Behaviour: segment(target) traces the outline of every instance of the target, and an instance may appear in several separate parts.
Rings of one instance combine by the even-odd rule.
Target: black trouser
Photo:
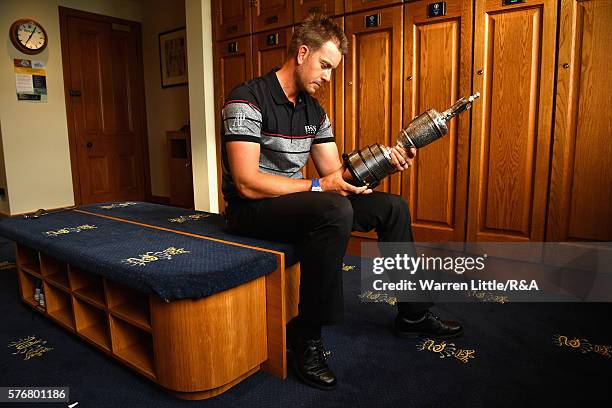
[[[400,196],[377,192],[367,195],[355,195],[344,197],[336,193],[318,192],[301,192],[264,200],[235,200],[230,203],[227,210],[228,227],[232,233],[298,244],[301,267],[299,317],[304,321],[314,325],[332,324],[343,320],[342,262],[352,230],[363,232],[376,230],[380,242],[412,242],[409,207]],[[430,307],[433,303],[409,303],[399,302],[398,307],[401,314],[407,317],[417,317]]]

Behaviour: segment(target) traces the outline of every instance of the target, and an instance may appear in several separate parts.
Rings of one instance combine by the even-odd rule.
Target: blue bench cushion
[[[146,293],[153,293],[167,300],[204,297],[239,285],[276,270],[276,255],[272,253],[190,236],[83,213],[73,210],[68,210],[32,219],[8,218],[0,220],[0,234],[8,238],[65,262]],[[203,213],[143,203],[122,207],[123,203],[104,203],[103,207],[120,208],[133,214],[145,209],[139,222],[153,224],[156,206],[160,213],[157,217],[160,227],[164,219],[176,230],[195,228],[186,222],[170,222],[166,216],[175,218]],[[193,233],[208,231],[232,242],[234,237],[224,233],[218,214],[203,218],[210,229],[199,227]],[[251,245],[258,246],[255,240],[249,240]],[[82,207],[89,210],[95,206]],[[107,215],[117,217],[116,213]]]
[[[295,245],[252,238],[231,234],[227,231],[224,217],[218,214],[144,202],[109,202],[78,207],[79,210],[141,223],[174,230],[242,244],[274,250],[285,254],[285,266],[289,266],[298,262],[298,253]]]

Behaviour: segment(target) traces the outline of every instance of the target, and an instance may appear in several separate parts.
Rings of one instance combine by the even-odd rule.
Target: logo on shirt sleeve
[[[305,125],[305,134],[309,135],[313,135],[316,133],[317,127],[313,125]]]
[[[238,128],[240,128],[244,126],[244,121],[246,120],[246,116],[245,113],[241,112],[240,112],[236,114],[236,115],[233,122],[233,127]]]

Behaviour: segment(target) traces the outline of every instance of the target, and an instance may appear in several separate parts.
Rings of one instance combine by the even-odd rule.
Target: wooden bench
[[[21,295],[25,303],[71,332],[159,385],[179,398],[188,399],[204,399],[220,394],[260,369],[284,379],[287,374],[285,324],[296,315],[299,295],[299,263],[285,267],[285,253],[273,249],[233,242],[182,231],[166,232],[203,240],[214,240],[221,245],[230,245],[273,254],[276,258],[276,270],[257,278],[206,297],[166,300],[154,293],[146,294],[111,279],[92,273],[84,267],[58,258],[52,251],[36,249],[29,240],[25,245],[11,231],[7,236],[16,241],[15,246]],[[98,214],[97,216],[133,224],[139,228],[164,229],[158,226]],[[47,308],[42,308],[33,298],[38,285],[43,287]],[[89,210],[71,210],[90,216]],[[0,233],[8,231],[0,222]]]

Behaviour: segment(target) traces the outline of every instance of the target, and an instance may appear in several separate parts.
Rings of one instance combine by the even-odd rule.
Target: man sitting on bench
[[[325,349],[321,339],[321,326],[339,322],[343,316],[342,262],[352,230],[363,231],[376,230],[380,242],[413,242],[409,209],[402,197],[351,185],[342,178],[343,169],[328,116],[313,95],[327,81],[347,50],[347,39],[341,28],[326,17],[312,15],[295,28],[289,49],[289,57],[282,67],[238,86],[230,94],[222,111],[223,193],[227,204],[227,222],[231,232],[272,240],[292,242],[298,245],[301,264],[299,315],[287,326],[289,344],[295,357],[297,375],[307,384],[322,389],[333,389],[336,385],[336,377],[327,365]],[[457,323],[440,320],[428,310],[432,303],[400,303],[393,329],[401,337],[416,337],[420,335],[447,338],[458,336],[463,331]],[[392,149],[392,162],[399,172],[410,167],[417,150]],[[301,171],[310,154],[321,179],[304,180]]]

